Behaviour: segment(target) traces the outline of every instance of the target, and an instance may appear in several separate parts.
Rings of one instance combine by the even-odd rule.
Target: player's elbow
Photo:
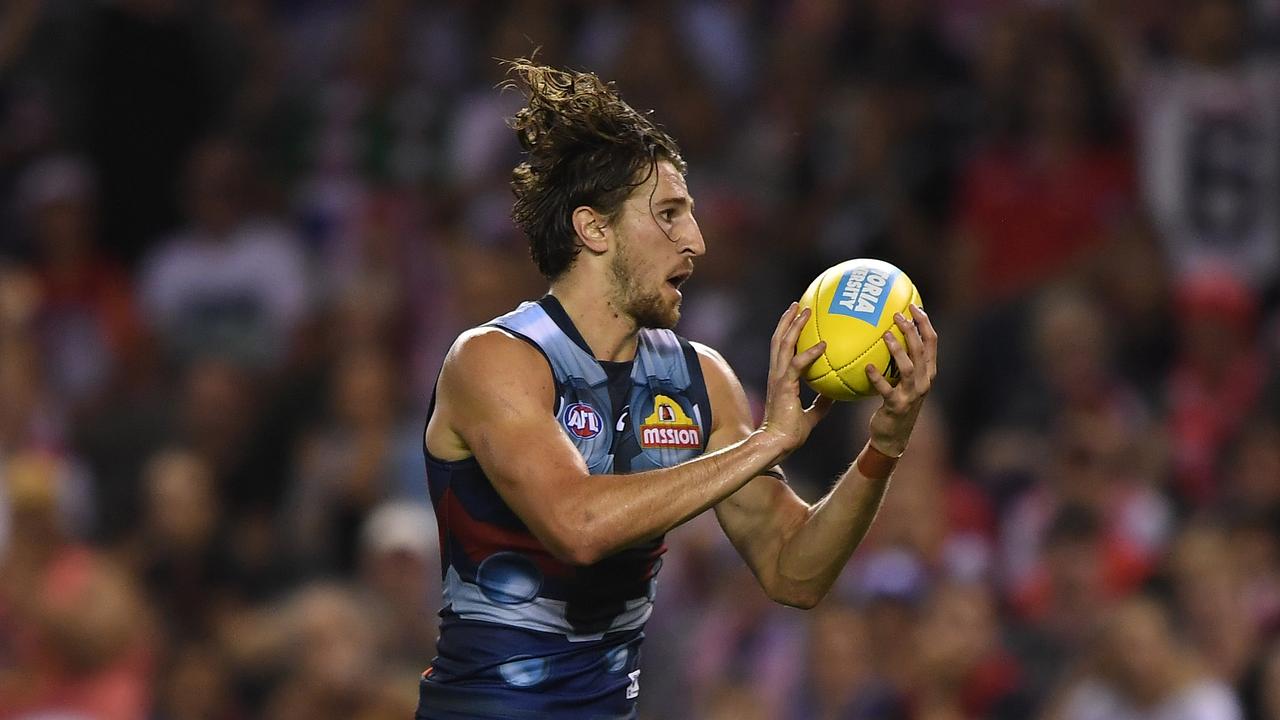
[[[577,548],[573,553],[568,556],[567,562],[576,566],[589,566],[597,563],[604,559],[605,555],[590,548]]]
[[[813,585],[796,584],[782,585],[771,588],[766,588],[767,594],[772,601],[786,606],[804,610],[814,609],[826,594],[826,590]]]
[[[566,564],[574,566],[588,566],[596,563],[603,558],[601,554],[587,544],[579,542],[570,542],[552,551],[556,558]]]
[[[602,559],[605,555],[599,544],[592,539],[591,535],[580,527],[572,528],[563,527],[551,533],[544,543],[550,553],[559,561],[566,564],[576,566],[585,566],[594,564]]]
[[[824,596],[824,594],[818,593],[797,593],[774,599],[776,603],[803,610],[810,610],[817,606]]]

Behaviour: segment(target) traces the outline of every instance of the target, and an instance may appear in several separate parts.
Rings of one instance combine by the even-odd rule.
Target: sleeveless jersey
[[[660,537],[622,551],[591,566],[573,566],[559,561],[540,543],[496,491],[474,458],[445,463],[426,452],[428,486],[440,528],[444,603],[437,657],[421,682],[419,720],[466,718],[632,718],[639,689],[639,654],[643,626],[651,612],[664,543]],[[557,300],[548,294],[488,323],[530,343],[546,357],[555,382],[554,418],[582,455],[592,475],[635,472],[671,466],[702,454],[711,428],[710,405],[696,353],[689,343],[668,330],[641,330],[635,360],[624,363],[598,362]]]

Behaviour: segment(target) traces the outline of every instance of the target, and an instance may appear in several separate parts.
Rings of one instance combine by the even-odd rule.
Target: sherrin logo
[[[865,267],[858,267],[844,274],[834,295],[828,313],[844,315],[862,320],[873,326],[878,326],[883,310],[884,302],[898,275],[898,271],[882,271]]]
[[[563,421],[566,428],[573,436],[583,439],[595,438],[600,432],[603,426],[602,418],[594,408],[584,403],[574,403],[564,410]]]
[[[659,394],[655,396],[653,412],[645,418],[640,427],[640,444],[645,449],[663,448],[678,448],[699,449],[702,445],[701,427],[687,416],[679,404],[667,396]]]

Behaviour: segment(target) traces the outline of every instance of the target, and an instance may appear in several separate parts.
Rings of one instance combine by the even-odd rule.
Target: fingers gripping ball
[[[811,314],[797,340],[797,354],[823,340],[827,343],[825,351],[807,370],[805,379],[814,390],[832,399],[853,400],[878,394],[868,379],[865,368],[869,363],[885,375],[891,384],[897,384],[898,372],[884,339],[884,333],[890,330],[905,347],[903,335],[894,322],[894,314],[900,312],[910,320],[909,304],[922,305],[920,295],[909,277],[893,264],[874,259],[854,259],[833,266],[822,273],[812,282],[800,300],[800,306],[811,308]]]

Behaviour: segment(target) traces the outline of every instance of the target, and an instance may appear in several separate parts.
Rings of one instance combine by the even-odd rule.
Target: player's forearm
[[[756,431],[738,443],[673,467],[630,474],[593,476],[581,485],[572,501],[562,503],[569,510],[565,530],[570,546],[563,549],[575,563],[589,564],[630,546],[657,536],[693,517],[730,495],[786,454],[778,438]]]
[[[779,586],[771,594],[789,604],[804,607],[812,607],[826,594],[869,529],[877,514],[890,481],[887,473],[867,473],[878,477],[869,477],[859,470],[859,464],[855,463],[848,468],[828,495],[812,507],[805,522],[798,527],[782,546],[778,558],[776,581]]]

